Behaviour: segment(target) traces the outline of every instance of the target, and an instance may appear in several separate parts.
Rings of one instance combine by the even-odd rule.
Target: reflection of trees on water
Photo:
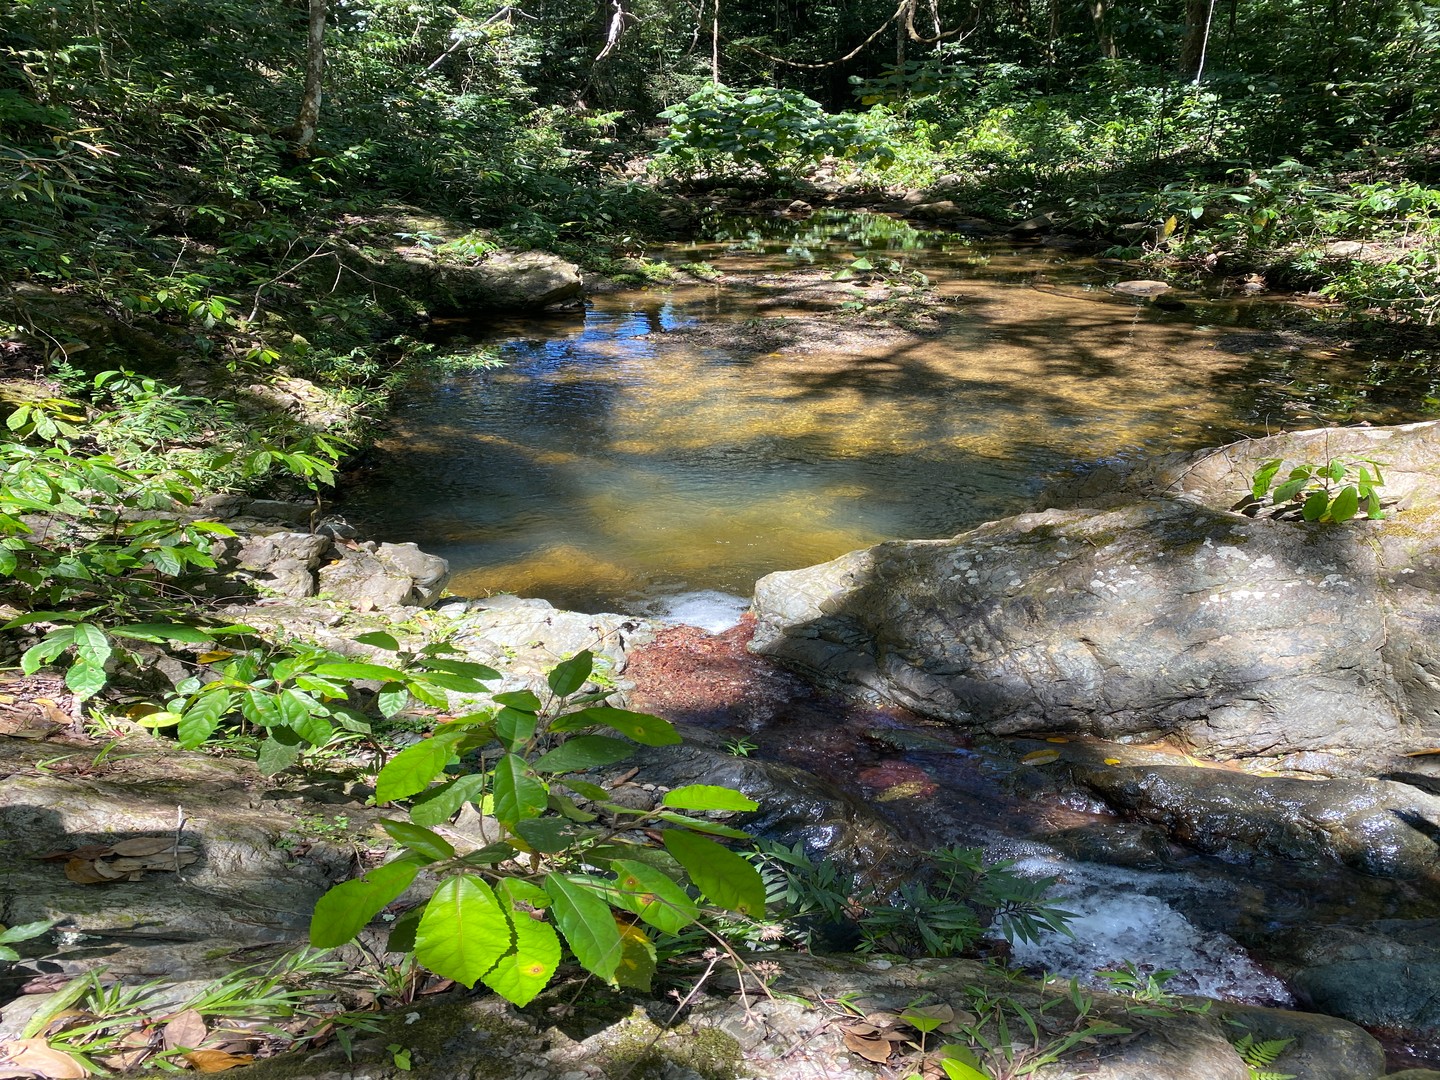
[[[920,251],[932,246],[940,234],[919,230],[905,220],[872,213],[837,210],[822,210],[801,220],[759,215],[716,215],[705,222],[702,233],[716,242],[727,243],[732,250],[766,252],[785,255],[803,262],[815,262],[819,256],[836,256],[844,250]]]

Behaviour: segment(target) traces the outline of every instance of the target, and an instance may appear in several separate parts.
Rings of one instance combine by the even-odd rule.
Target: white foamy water
[[[713,590],[700,590],[661,598],[648,605],[645,614],[670,624],[694,626],[715,635],[735,627],[751,604],[748,598]]]
[[[1088,864],[1056,864],[1054,860],[1034,855],[1020,860],[1015,869],[1039,877],[1063,872],[1065,881],[1053,888],[1050,895],[1058,906],[1077,915],[1068,924],[1075,937],[1045,931],[1037,943],[1014,942],[1013,961],[1018,965],[1077,979],[1104,990],[1109,984],[1095,976],[1096,971],[1122,969],[1128,962],[1147,974],[1163,969],[1177,972],[1164,986],[1175,993],[1263,1004],[1294,1005],[1293,997],[1281,981],[1261,969],[1235,941],[1219,931],[1203,931],[1163,899],[1144,890],[1164,883],[1169,890],[1185,884],[1173,877]]]

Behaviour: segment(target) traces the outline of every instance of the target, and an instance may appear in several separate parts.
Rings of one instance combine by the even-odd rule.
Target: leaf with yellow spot
[[[550,924],[511,904],[510,899],[502,890],[500,897],[512,924],[514,948],[481,977],[484,984],[520,1008],[529,1003],[549,982],[559,964],[562,951],[557,934]]]
[[[1104,758],[1104,764],[1111,766],[1117,766],[1122,764],[1121,759],[1115,758]]]
[[[1048,743],[1064,744],[1070,741],[1068,737],[1062,736],[1053,736],[1045,738]]]
[[[698,906],[677,883],[658,869],[638,862],[616,859],[610,864],[617,876],[611,901],[616,906],[631,912],[664,933],[674,934],[696,920],[699,912]]]
[[[635,924],[621,923],[617,920],[622,946],[622,955],[615,972],[615,980],[621,986],[648,992],[656,969],[656,954],[654,944],[641,927]]]
[[[1022,764],[1035,766],[1047,764],[1057,761],[1060,757],[1059,751],[1053,750],[1039,750],[1024,755],[1021,759]]]
[[[198,662],[207,664],[224,660],[231,658],[236,654],[230,650],[218,649],[203,653],[198,658]]]

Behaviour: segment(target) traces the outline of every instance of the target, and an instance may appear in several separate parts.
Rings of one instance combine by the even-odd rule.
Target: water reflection
[[[1437,406],[1434,359],[1417,354],[1404,364],[1381,363],[1265,327],[1272,305],[1187,296],[1183,310],[1165,312],[1107,292],[1119,270],[1055,251],[924,234],[902,221],[870,215],[842,215],[796,223],[770,219],[726,223],[707,241],[664,252],[674,263],[707,263],[727,275],[724,283],[599,295],[584,318],[498,325],[493,332],[507,367],[448,377],[413,391],[398,414],[381,473],[344,508],[371,536],[411,540],[452,560],[457,593],[516,591],[580,609],[642,610],[664,597],[706,589],[748,595],[756,576],[819,561],[886,538],[944,536],[1023,507],[1046,474],[1074,462],[1204,445],[1248,433],[1367,419],[1377,423],[1419,418]],[[884,287],[833,278],[859,252],[882,253],[933,281],[942,333],[908,334],[868,318]]]

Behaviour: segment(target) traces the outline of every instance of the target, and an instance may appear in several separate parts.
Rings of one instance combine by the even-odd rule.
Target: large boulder
[[[1083,477],[1057,496],[1093,505],[1026,514],[979,526],[950,540],[885,543],[812,568],[770,575],[757,584],[755,649],[822,677],[953,723],[995,734],[1076,732],[1129,741],[1169,737],[1217,759],[1260,758],[1275,767],[1338,775],[1365,775],[1383,769],[1408,779],[1435,769],[1420,752],[1440,742],[1440,431],[1432,424],[1393,429],[1309,433],[1258,440],[1132,469]],[[1341,526],[1249,517],[1226,509],[1248,490],[1255,465],[1269,458],[1321,462],[1346,454],[1380,458],[1397,512],[1382,521],[1353,521]]]

